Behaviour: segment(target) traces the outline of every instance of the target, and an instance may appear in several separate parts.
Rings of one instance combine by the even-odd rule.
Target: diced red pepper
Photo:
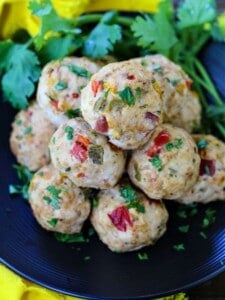
[[[79,98],[80,94],[75,92],[72,94],[72,98],[76,99]]]
[[[108,130],[108,124],[106,119],[103,115],[102,117],[98,118],[95,125],[95,130],[98,132],[102,133],[106,133]]]
[[[58,103],[59,105],[58,101],[54,100],[51,100],[50,103],[58,112],[59,110]]]
[[[85,174],[83,173],[78,173],[77,176],[77,178],[84,178],[85,176]]]
[[[135,78],[136,77],[132,74],[128,74],[127,77],[128,80],[134,80]]]
[[[75,142],[70,152],[72,156],[73,156],[78,160],[83,163],[84,162],[88,159],[88,153],[87,148],[83,146],[76,141]]]
[[[146,151],[147,156],[152,157],[156,154],[160,153],[161,150],[164,145],[170,141],[171,137],[167,131],[163,130],[155,137],[154,141],[154,145],[148,149],[147,153]]]
[[[127,228],[127,224],[131,226],[132,228],[133,224],[133,221],[131,220],[129,212],[126,206],[120,206],[113,210],[108,216],[115,227],[120,231],[126,232]]]
[[[146,112],[145,114],[145,118],[148,119],[150,119],[151,120],[153,124],[157,124],[159,120],[159,117],[156,115],[150,112]]]
[[[103,85],[102,81],[94,81],[96,80],[92,81],[91,86],[92,92],[93,90],[94,97],[96,97],[97,93],[102,90]]]
[[[77,142],[83,146],[83,147],[87,148],[88,147],[90,143],[89,139],[81,135],[77,135],[76,139],[76,143]]]
[[[191,79],[187,79],[185,82],[188,89],[190,90],[192,85],[192,80]]]
[[[200,167],[199,171],[199,175],[201,176],[207,174],[205,175],[213,176],[215,174],[216,170],[215,164],[214,160],[201,159]]]

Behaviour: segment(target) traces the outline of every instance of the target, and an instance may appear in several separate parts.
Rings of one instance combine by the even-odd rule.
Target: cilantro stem
[[[100,21],[102,19],[103,15],[104,14],[86,14],[81,16],[76,19],[76,26],[79,26],[77,27],[91,23],[96,23]],[[124,26],[131,26],[131,25],[133,22],[133,18],[130,17],[118,16],[115,19],[115,23],[118,23]]]
[[[213,83],[204,67],[201,63],[197,58],[194,58],[193,61],[197,69],[204,79],[206,84],[208,88],[208,90],[214,98],[216,103],[216,104],[220,106],[224,104],[222,99],[220,97]]]

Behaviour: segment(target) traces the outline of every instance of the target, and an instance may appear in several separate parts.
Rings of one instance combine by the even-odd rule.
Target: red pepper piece
[[[128,80],[134,80],[135,79],[135,75],[131,74],[128,74],[127,77]]]
[[[127,224],[131,226],[132,228],[133,224],[133,221],[131,220],[129,212],[126,206],[120,206],[113,210],[108,216],[115,227],[120,231],[126,232],[127,228]]]
[[[87,148],[83,146],[76,141],[75,142],[70,152],[72,156],[73,156],[78,160],[83,163],[84,162],[88,159],[88,153]]]
[[[98,119],[97,120],[95,126],[95,130],[98,132],[102,133],[106,133],[108,130],[108,124],[106,118],[103,116]]]
[[[192,85],[192,80],[188,79],[185,81],[185,82],[188,89],[190,90]]]
[[[73,94],[72,92],[72,98],[76,99],[79,98],[80,94],[79,96],[79,93],[74,92]]]
[[[202,176],[206,174],[210,176],[213,176],[214,175],[216,171],[215,162],[213,160],[201,159],[200,167],[199,171],[199,175]]]
[[[51,100],[50,103],[58,112],[59,110],[59,108],[58,103],[59,105],[58,101],[54,100]]]
[[[95,98],[97,94],[100,90],[101,92],[101,90],[103,86],[102,81],[94,81],[96,80],[92,81],[91,86],[92,91],[93,91],[94,96]]]
[[[171,138],[168,132],[164,130],[163,130],[155,137],[154,141],[154,145],[148,149],[147,154],[147,156],[152,157],[156,154],[160,153],[161,150],[164,145],[169,142]]]
[[[156,115],[150,112],[146,112],[145,114],[145,118],[148,119],[150,119],[151,120],[153,124],[157,124],[159,120],[159,117]]]

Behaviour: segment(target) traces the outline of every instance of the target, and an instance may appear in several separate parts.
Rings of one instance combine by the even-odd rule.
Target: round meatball
[[[50,231],[71,234],[80,232],[84,222],[88,217],[90,212],[90,202],[86,200],[84,194],[81,189],[76,186],[72,181],[60,173],[51,165],[45,166],[35,173],[29,187],[29,200],[34,216],[39,224],[44,228]]]
[[[97,188],[108,188],[114,186],[120,178],[124,170],[125,166],[126,156],[124,152],[113,145],[110,144],[105,137],[91,130],[90,126],[81,118],[75,118],[77,119],[70,120],[61,125],[52,137],[50,144],[50,153],[54,166],[69,177],[77,186]]]
[[[48,119],[54,124],[58,126],[69,118],[76,116],[80,113],[80,98],[81,90],[86,86],[90,79],[91,75],[95,73],[99,70],[100,66],[96,63],[84,57],[79,58],[77,57],[67,57],[54,61],[52,61],[45,66],[43,70],[39,81],[37,95],[37,100],[39,104],[44,110]]]
[[[197,144],[201,161],[199,172],[199,176],[197,182],[186,194],[181,197],[178,201],[183,203],[188,204],[195,202],[206,203],[217,200],[225,200],[225,144],[212,135],[192,135]]]
[[[164,124],[155,129],[148,143],[143,147],[133,152],[129,163],[128,170],[131,180],[151,198],[156,199],[177,199],[187,192],[196,182],[198,177],[200,161],[200,158],[198,154],[197,147],[192,138],[187,132],[180,128],[173,127],[172,125]]]
[[[96,207],[94,207],[91,216],[91,222],[94,228],[97,232],[101,241],[105,244],[113,251],[123,252],[136,250],[148,245],[152,245],[165,233],[168,216],[167,210],[162,202],[149,199],[141,192],[136,190],[129,184],[125,185],[121,184],[110,189],[101,191],[98,195],[98,202]]]
[[[201,118],[201,107],[200,102],[198,96],[195,92],[191,91],[191,87],[192,81],[188,75],[184,72],[180,66],[174,63],[165,57],[161,55],[150,55],[142,58],[132,59],[137,62],[138,62],[151,72],[153,77],[158,85],[161,91],[163,100],[163,120],[176,126],[183,128],[188,132],[192,132],[199,127]]]
[[[111,143],[123,149],[135,149],[147,142],[152,130],[162,121],[161,115],[162,107],[162,100],[160,95],[154,88],[152,81],[151,74],[139,64],[131,61],[123,61],[109,64],[104,67],[92,77],[88,85],[82,90],[81,99],[81,108],[84,119],[90,124],[93,129],[102,134],[108,136]]]
[[[50,139],[56,128],[46,119],[45,115],[40,107],[34,102],[28,109],[21,111],[15,116],[15,120],[12,124],[12,130],[10,138],[10,144],[11,150],[16,157],[17,161],[21,164],[27,167],[32,171],[36,171],[41,167],[48,163],[50,159],[49,155],[48,146]]]

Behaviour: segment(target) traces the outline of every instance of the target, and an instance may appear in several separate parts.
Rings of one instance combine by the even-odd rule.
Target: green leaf
[[[37,48],[38,49],[40,49],[45,45],[46,41],[46,34],[67,33],[71,33],[78,34],[81,32],[79,28],[74,28],[74,22],[70,20],[66,19],[63,18],[58,15],[52,4],[50,0],[44,0],[39,2],[35,0],[29,2],[29,8],[33,14],[39,17],[40,17],[41,24],[40,26],[40,30],[38,34],[35,38],[34,41]]]
[[[81,112],[79,108],[75,109],[70,109],[65,112],[65,115],[69,118],[71,119],[72,118],[80,117],[81,116]]]
[[[216,7],[215,2],[214,0],[206,0],[202,1],[190,0],[185,0],[179,7],[177,13],[178,19],[179,19],[178,23],[178,27],[182,29],[184,28],[201,25],[207,22],[211,22],[215,20],[217,15]]]
[[[131,186],[132,185],[124,185],[126,186],[121,186],[120,189],[120,193],[121,197],[125,199],[125,201],[131,201],[136,200],[137,197],[136,192]]]
[[[28,103],[28,99],[33,93],[35,89],[34,83],[38,80],[40,73],[39,61],[35,53],[28,49],[24,45],[14,44],[13,45],[10,50],[10,53],[7,58],[7,64],[5,67],[5,72],[2,78],[2,86],[4,98],[11,103],[14,108],[23,109],[27,107]]]
[[[66,134],[66,136],[68,140],[72,140],[73,139],[74,129],[70,126],[66,126],[64,130]]]
[[[149,159],[149,163],[150,161],[151,163],[159,172],[162,171],[162,160],[160,159],[158,154],[155,154],[153,158]]]
[[[134,32],[134,36],[138,38],[138,45],[144,48],[150,47],[152,45],[154,49],[160,52],[164,52],[172,47],[177,41],[177,39],[174,28],[171,25],[167,15],[162,11],[160,11],[152,17],[146,15],[143,17],[137,16],[134,22],[131,27],[132,31]]]
[[[42,64],[46,64],[47,62],[68,56],[75,52],[78,49],[82,46],[82,39],[79,37],[73,36],[75,35],[68,34],[68,35],[61,37],[53,37],[48,39],[48,41],[40,50],[38,54]]]
[[[52,218],[52,219],[47,221],[47,222],[50,226],[54,228],[54,226],[55,228],[58,222],[58,218]]]
[[[121,32],[121,28],[119,25],[115,24],[109,25],[108,23],[112,22],[114,15],[109,15],[110,12],[105,14],[100,22],[91,32],[87,38],[84,43],[83,50],[83,54],[90,57],[96,58],[100,58],[106,56],[109,52],[113,50],[113,47],[116,42],[121,40],[122,36]]]
[[[82,233],[69,234],[65,234],[57,232],[55,232],[54,235],[57,240],[61,242],[68,243],[85,242],[86,242],[86,240],[82,234]]]
[[[136,100],[130,87],[125,87],[123,90],[119,91],[119,95],[120,97],[123,101],[124,102],[130,106],[135,105],[135,102]]]
[[[63,65],[67,67],[68,67],[69,70],[73,73],[81,77],[83,77],[89,79],[90,79],[91,75],[91,73],[86,69],[82,67],[75,65],[70,64],[68,65]]]
[[[10,62],[11,51],[12,51],[14,44],[10,41],[1,41],[0,44],[0,73],[6,70],[7,70],[9,62]]]

